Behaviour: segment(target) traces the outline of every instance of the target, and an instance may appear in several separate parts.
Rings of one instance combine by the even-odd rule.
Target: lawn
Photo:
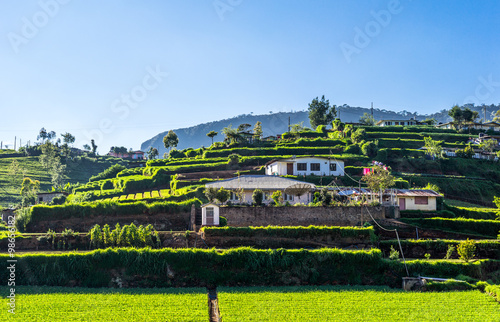
[[[224,322],[237,321],[388,321],[500,321],[500,304],[491,297],[478,291],[444,292],[440,293],[432,292],[410,292],[382,287],[346,287],[324,286],[322,287],[266,287],[244,288],[220,288],[218,293],[220,310]]]
[[[0,314],[0,321],[35,321],[39,322],[46,321],[176,321],[208,321],[207,297],[206,290],[202,288],[166,289],[98,289],[76,288],[46,287],[16,287],[16,315],[7,312],[7,287],[0,287],[0,291],[5,301]]]

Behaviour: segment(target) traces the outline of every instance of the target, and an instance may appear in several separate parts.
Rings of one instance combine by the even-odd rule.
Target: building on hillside
[[[418,125],[419,123],[418,121],[413,119],[408,119],[410,120],[381,120],[376,123],[377,126],[395,126],[400,125],[405,126],[414,125]]]
[[[500,132],[500,124],[496,122],[479,123],[477,122],[470,122],[462,125],[462,129],[467,130],[472,129],[488,131],[488,130]],[[446,122],[448,123],[444,123],[436,125],[437,128],[450,129],[455,129],[455,124],[452,122]]]
[[[239,204],[252,203],[252,195],[255,190],[259,189],[263,191],[263,203],[266,204],[270,203],[272,194],[277,191],[282,191],[283,201],[292,204],[300,203],[307,204],[313,200],[312,192],[317,187],[313,184],[297,180],[277,176],[259,175],[243,175],[238,177],[209,183],[205,184],[205,188],[213,188],[218,189],[223,188],[231,191],[230,202]],[[241,200],[237,194],[241,191]]]
[[[333,160],[329,158],[315,157],[300,157],[302,158],[297,158],[277,160],[273,160],[265,164],[265,171],[266,175],[270,175],[279,176],[288,175],[301,176],[306,175],[329,176],[345,176],[344,167],[344,162],[339,160]]]
[[[54,198],[58,197],[63,196],[63,195],[68,196],[68,193],[66,192],[39,192],[41,193],[37,193],[36,204],[44,203],[49,204]]]
[[[126,153],[116,153],[112,151],[111,151],[106,155],[121,158],[129,158],[135,160],[143,160],[144,158],[145,153],[142,151],[130,151]]]
[[[219,206],[213,203],[208,203],[201,206],[202,212],[202,226],[218,226],[219,224]]]
[[[397,204],[400,210],[412,210],[433,211],[437,211],[437,198],[441,198],[443,196],[438,193],[432,190],[422,189],[396,189]]]
[[[10,221],[10,222],[14,222],[15,221],[14,219],[15,213],[13,212],[17,209],[13,208],[2,208],[1,215],[1,220],[7,223]]]

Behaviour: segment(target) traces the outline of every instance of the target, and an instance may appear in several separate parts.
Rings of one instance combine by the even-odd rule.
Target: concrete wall
[[[386,218],[386,211],[389,212],[387,207],[286,207],[221,207],[219,214],[228,220],[228,226],[244,227],[247,226],[266,226],[271,225],[294,226],[322,225],[341,226],[351,226],[359,224],[362,221],[370,221],[371,219],[367,211],[376,219],[382,219]],[[391,217],[388,213],[387,217]]]

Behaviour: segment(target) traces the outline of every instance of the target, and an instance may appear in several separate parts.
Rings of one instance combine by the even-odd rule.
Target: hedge
[[[355,238],[370,241],[375,239],[374,229],[371,227],[367,228],[349,227],[319,226],[311,226],[306,227],[300,226],[289,227],[283,226],[251,227],[203,227],[202,230],[206,237],[266,237],[289,238],[308,238],[328,236],[332,238],[332,240],[344,238]]]
[[[400,220],[403,222],[425,228],[445,230],[459,233],[481,235],[490,237],[496,239],[500,230],[500,221],[492,220],[482,220],[458,218],[453,219],[447,218],[436,217],[434,218],[401,218]]]
[[[495,220],[500,214],[500,209],[490,208],[482,208],[460,207],[452,206],[444,203],[444,208],[449,211],[453,212],[457,217],[462,217],[467,218],[478,219]]]
[[[112,287],[116,286],[112,280],[118,277],[129,282],[132,287],[240,286],[271,285],[305,285],[346,284],[387,285],[398,288],[401,284],[401,277],[406,275],[402,262],[383,260],[379,249],[352,251],[336,249],[302,250],[258,250],[250,248],[238,248],[221,251],[213,249],[120,249],[97,250],[83,253],[45,254],[31,254],[15,255],[22,273],[16,276],[16,285],[80,286],[89,287]],[[412,275],[454,277],[461,273],[475,278],[483,278],[489,271],[499,269],[498,261],[482,260],[469,264],[441,261],[408,261],[407,265]],[[0,270],[0,279],[8,280],[9,270]],[[4,260],[8,259],[8,254],[1,254],[0,259]]]
[[[439,239],[435,240],[427,239],[421,239],[417,240],[413,239],[408,239],[404,240],[400,240],[401,245],[406,257],[410,252],[410,248],[420,246],[425,252],[432,253],[433,257],[439,256],[444,257],[448,249],[448,246],[452,246],[456,247],[463,240],[449,240]],[[476,250],[475,254],[483,257],[496,258],[500,258],[500,240],[475,240]],[[385,254],[389,254],[391,246],[399,251],[399,244],[397,240],[384,240],[379,242],[379,247],[383,252]]]
[[[122,203],[115,201],[104,201],[86,202],[78,204],[56,205],[57,206],[37,205],[33,206],[29,211],[18,215],[16,226],[20,232],[29,230],[31,226],[41,221],[56,220],[62,220],[72,218],[82,218],[98,216],[116,216],[123,215],[146,214],[152,215],[152,214],[173,212],[190,211],[193,204],[197,206],[201,206],[201,200],[193,198],[182,202],[158,202],[149,204],[143,201],[130,203]]]

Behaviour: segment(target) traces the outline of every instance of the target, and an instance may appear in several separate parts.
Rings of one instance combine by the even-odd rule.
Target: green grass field
[[[278,287],[244,288],[219,288],[219,305],[223,322],[238,321],[383,321],[500,321],[500,304],[491,297],[478,291],[446,292],[439,293],[431,292],[406,292],[399,290],[381,287]]]
[[[0,291],[4,300],[0,314],[0,321],[34,321],[38,322],[53,321],[126,321],[130,322],[139,321],[208,321],[207,294],[204,288],[181,289],[108,289],[63,288],[53,287],[16,287],[16,315],[9,313],[6,299],[8,287],[0,287]]]

